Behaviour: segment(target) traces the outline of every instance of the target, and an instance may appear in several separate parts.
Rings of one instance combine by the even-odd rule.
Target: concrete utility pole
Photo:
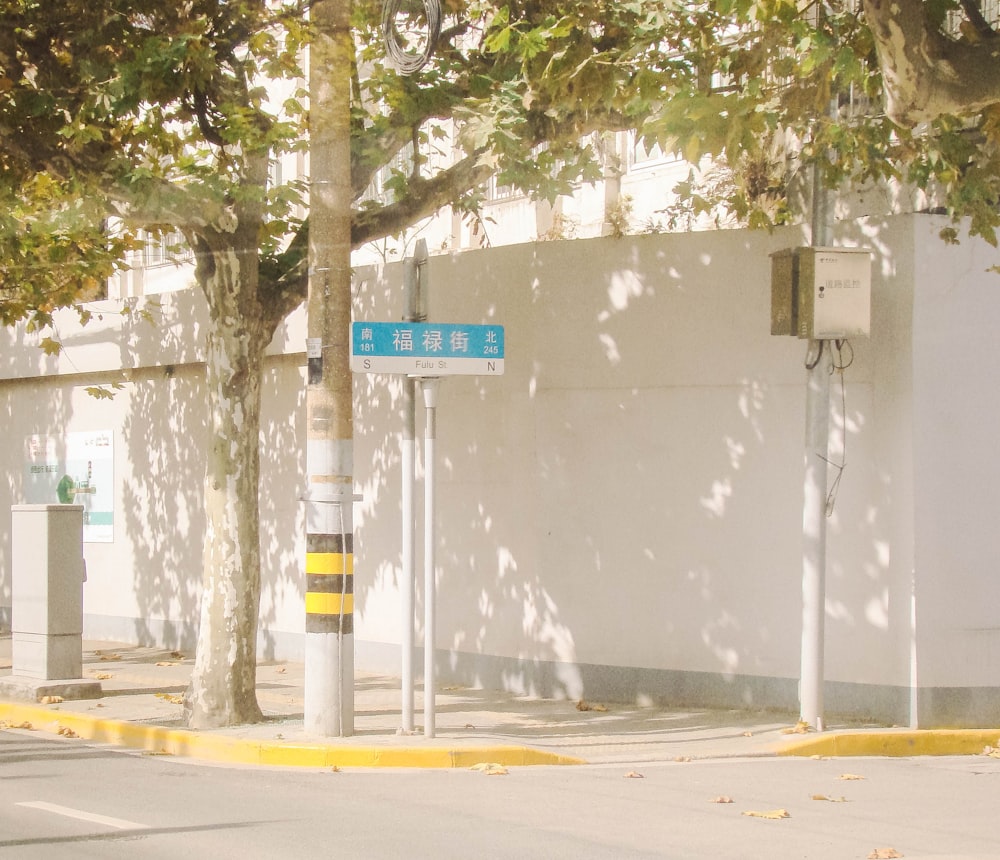
[[[351,250],[350,97],[351,63],[350,0],[316,0],[309,13],[317,35],[310,48],[310,174],[307,427],[305,703],[304,730],[326,736],[353,735],[354,712],[353,571],[353,437],[352,375],[349,365],[351,310]]]

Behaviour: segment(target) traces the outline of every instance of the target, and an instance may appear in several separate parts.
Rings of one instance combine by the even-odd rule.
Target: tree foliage
[[[352,166],[356,205],[355,244],[391,235],[447,204],[476,209],[487,176],[550,199],[601,173],[591,132],[636,128],[649,141],[691,160],[724,158],[734,173],[749,172],[750,181],[717,185],[710,203],[725,206],[741,220],[762,224],[788,215],[773,199],[801,164],[821,161],[829,183],[895,180],[940,190],[944,205],[991,239],[994,220],[998,83],[984,59],[999,37],[971,0],[928,0],[798,3],[787,0],[723,0],[653,3],[595,0],[497,2],[450,0],[433,60],[415,76],[401,76],[384,60],[380,0],[357,0],[353,23],[358,44]],[[74,276],[81,287],[103,278],[133,241],[136,227],[198,229],[191,212],[211,224],[250,188],[243,155],[258,147],[272,159],[303,145],[302,48],[308,40],[307,0],[282,4],[251,0],[190,0],[181,3],[6,0],[0,32],[0,187],[6,202],[2,236],[3,285],[26,289],[18,302],[4,304],[5,319],[67,301]],[[301,243],[286,245],[296,226],[290,216],[304,189],[293,182],[261,191],[261,259],[266,282],[278,293],[291,285],[301,294]],[[387,206],[363,196],[380,172],[391,198]],[[277,104],[266,97],[275,79],[288,82]],[[290,295],[276,301],[275,312],[287,311]],[[112,235],[102,220],[118,215]]]

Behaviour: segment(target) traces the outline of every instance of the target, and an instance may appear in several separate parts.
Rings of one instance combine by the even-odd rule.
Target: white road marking
[[[34,801],[30,802],[20,802],[15,805],[37,809],[92,823],[101,824],[121,830],[138,829],[148,829],[149,825],[132,822],[121,819],[88,812],[41,801]]]

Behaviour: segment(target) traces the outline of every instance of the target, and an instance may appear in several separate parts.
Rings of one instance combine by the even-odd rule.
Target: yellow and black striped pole
[[[313,482],[307,504],[305,623],[305,655],[304,726],[307,732],[324,736],[349,736],[353,734],[354,706],[354,615],[353,526],[351,514],[354,499],[349,484],[339,482],[324,486]],[[307,444],[307,463],[324,462],[323,452],[343,450],[342,446],[328,447],[322,440],[310,439]]]
[[[306,632],[322,634],[353,634],[353,535],[349,532],[344,534],[307,534],[306,565]],[[340,507],[341,501],[332,502]]]

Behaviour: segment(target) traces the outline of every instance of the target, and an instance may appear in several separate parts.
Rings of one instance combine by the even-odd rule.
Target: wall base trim
[[[798,713],[797,679],[746,675],[539,660],[439,650],[436,662],[439,683],[500,690],[527,696],[679,708],[754,709]],[[911,726],[909,687],[827,681],[823,692],[828,725],[837,718],[923,728],[973,728],[1000,725],[1000,687],[959,687],[921,688],[918,692],[918,726]],[[88,614],[84,618],[84,637],[194,652],[196,641],[169,621],[136,619]],[[355,639],[355,670],[397,676],[400,672],[400,647],[396,644]],[[282,660],[302,662],[304,653],[304,634],[286,631],[260,630],[257,657],[263,661]],[[0,607],[0,624],[9,623],[10,608]],[[416,648],[414,666],[423,666],[422,648]]]

